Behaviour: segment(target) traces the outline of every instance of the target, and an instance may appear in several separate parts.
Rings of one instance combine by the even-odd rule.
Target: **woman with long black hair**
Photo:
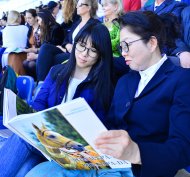
[[[37,110],[37,111],[46,109],[79,97],[83,97],[88,103],[103,123],[105,116],[108,111],[113,93],[114,86],[112,76],[113,73],[112,68],[112,55],[110,35],[107,29],[104,25],[100,24],[98,25],[90,25],[75,39],[69,61],[65,64],[61,64],[56,66],[51,69],[42,86],[33,104],[33,108]],[[23,176],[34,166],[42,161],[41,157],[36,150],[31,150],[31,146],[19,138],[18,136],[14,135],[8,139],[6,143],[0,150],[1,161],[0,170],[3,176],[14,176],[18,175]],[[45,176],[51,174],[52,163],[54,171],[59,170],[63,176],[75,176],[78,174],[85,176],[93,175],[100,176],[115,176],[122,176],[123,171],[130,175],[131,171],[129,169],[109,170],[98,171],[92,170],[88,171],[76,170],[67,170],[58,166],[51,162],[45,170],[41,170],[41,176]],[[33,174],[35,176],[32,172],[28,176]],[[12,164],[17,164],[16,166]]]

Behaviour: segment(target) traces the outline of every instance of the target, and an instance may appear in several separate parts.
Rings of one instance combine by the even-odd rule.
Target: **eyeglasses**
[[[77,43],[76,44],[76,49],[80,52],[85,52],[83,51],[87,50],[87,55],[93,58],[96,58],[97,56],[97,50],[94,48],[87,48],[84,43],[79,42]]]
[[[101,3],[102,8],[103,7],[106,7],[111,5],[111,3]]]
[[[141,38],[136,40],[126,43],[128,42],[123,41],[120,43],[119,48],[120,53],[125,52],[126,54],[129,50],[129,46],[133,43],[141,40],[143,40],[145,39]]]
[[[80,3],[82,4],[78,5],[78,7],[87,6],[89,6],[89,4],[84,3]]]

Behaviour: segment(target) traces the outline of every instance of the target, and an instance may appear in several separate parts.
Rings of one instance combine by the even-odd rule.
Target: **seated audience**
[[[7,24],[7,17],[5,16],[3,16],[1,20],[1,30],[5,28]]]
[[[126,63],[133,70],[121,78],[117,84],[115,91],[106,125],[111,124],[108,128],[115,129],[102,133],[96,140],[96,145],[99,150],[106,154],[111,155],[117,158],[127,160],[131,162],[134,176],[139,177],[151,177],[155,176],[164,177],[174,177],[179,169],[184,168],[190,164],[190,133],[189,129],[190,123],[190,96],[189,92],[190,88],[190,71],[179,66],[174,65],[168,57],[161,52],[163,47],[167,46],[167,42],[172,40],[166,32],[165,25],[159,16],[151,12],[129,12],[120,19],[121,30],[120,35],[120,45],[122,54],[125,59]]]
[[[35,80],[36,78],[36,66],[35,61],[38,57],[38,52],[41,45],[40,34],[40,27],[38,23],[36,10],[34,9],[30,9],[26,11],[26,21],[29,25],[30,26],[28,34],[28,48],[23,51],[27,52],[27,57],[25,61],[23,63],[26,73],[26,74],[32,76]]]
[[[40,25],[41,41],[42,44],[47,43],[49,43],[55,45],[61,45],[62,42],[64,38],[64,35],[61,27],[55,20],[49,11],[45,9],[41,9],[37,14],[38,24]]]
[[[53,65],[59,64],[63,62],[68,59],[72,50],[72,47],[74,43],[75,37],[79,34],[86,28],[90,25],[100,23],[98,20],[94,19],[94,17],[96,14],[97,6],[97,2],[93,0],[79,0],[77,4],[77,14],[81,16],[81,19],[75,23],[74,23],[70,32],[66,37],[62,45],[57,46],[47,45],[43,45],[40,50],[37,62],[37,80],[40,81],[44,81],[45,78],[50,69]],[[70,5],[72,4],[67,4]]]
[[[56,16],[56,22],[60,24],[62,24],[64,21],[62,9],[63,5],[63,1],[58,1],[59,8],[58,12]]]
[[[109,108],[113,93],[112,70],[112,61],[111,43],[109,33],[107,29],[104,25],[100,24],[97,25],[91,24],[77,36],[73,45],[69,61],[65,64],[58,65],[52,68],[45,80],[39,93],[33,104],[33,108],[37,110],[43,110],[79,97],[83,97],[95,112],[103,123],[106,114]],[[3,176],[16,176],[20,168],[31,162],[26,160],[31,158],[31,161],[41,161],[41,156],[35,154],[39,152],[31,148],[29,144],[19,138],[15,134],[9,138],[1,149],[0,148],[1,164],[0,169]],[[74,176],[80,175],[86,177],[91,175],[96,176],[106,176],[110,175],[121,176],[126,174],[130,175],[131,171],[128,169],[98,170],[100,171],[92,170],[87,171],[79,170],[67,170],[62,168],[61,172],[63,176],[76,177]],[[54,172],[51,171],[51,170],[41,171],[41,177]],[[22,170],[23,174],[18,174],[24,176],[29,169]]]
[[[39,40],[39,37],[41,41],[40,43],[43,45],[48,44],[56,45],[60,45],[62,43],[64,36],[61,26],[55,21],[55,19],[48,10],[42,9],[44,10],[40,10],[37,14],[37,19],[38,25],[41,27],[37,30],[39,30],[36,34],[37,39],[35,40]],[[36,78],[36,59],[38,58],[39,46],[37,48],[33,49],[28,49],[24,51],[29,52],[36,52],[34,53],[29,53],[26,60],[23,64],[27,71],[28,72],[26,73]],[[49,57],[48,55],[47,58]],[[40,36],[39,35],[40,32]],[[37,42],[39,43],[39,41]]]
[[[72,26],[72,25],[76,23],[80,18],[80,17],[77,13],[76,4],[77,6],[77,1],[75,0],[64,0],[62,4],[62,12],[64,20],[64,21],[61,25],[64,30],[65,35],[66,37],[71,30]]]
[[[47,9],[51,12],[52,16],[56,19],[56,17],[59,11],[59,4],[57,2],[53,1],[49,1],[48,6],[47,4]]]
[[[5,48],[6,48],[2,57],[2,67],[6,66],[4,65],[9,65],[13,67],[14,71],[18,74],[26,74],[22,65],[22,61],[26,58],[26,54],[19,51],[17,52],[17,49],[20,48],[21,50],[25,48],[27,43],[27,39],[28,29],[25,25],[20,25],[21,21],[21,16],[19,12],[15,11],[11,11],[8,13],[7,26],[2,30],[3,46]],[[14,54],[10,53],[12,52],[15,52]],[[19,52],[21,53],[17,54]]]
[[[186,4],[173,0],[154,0],[150,5],[146,6],[145,6],[141,9],[144,11],[152,11],[159,15],[165,13],[171,13],[175,15],[177,18],[178,16],[178,20],[181,21],[181,13],[184,8],[185,8]]]
[[[182,40],[180,40],[177,44],[178,49],[177,54],[180,59],[181,66],[183,66],[185,68],[190,68],[190,34],[189,36],[190,32],[190,22],[189,24],[190,16],[190,6],[189,6],[185,8],[184,9],[182,12],[182,26],[183,30],[182,31]]]
[[[164,13],[171,13],[177,17],[180,24],[181,22],[181,14],[183,10],[187,5],[187,4],[173,0],[164,0],[158,1],[160,0],[154,0],[153,4],[150,5],[143,8],[142,10],[148,10],[153,11],[157,14],[160,15]],[[171,50],[166,54],[171,55],[173,55],[178,57],[180,61],[181,66],[186,68],[189,67],[190,67],[190,61],[187,57],[186,48],[184,44],[183,37],[178,37],[178,39],[176,39],[176,48],[175,48]],[[181,28],[183,28],[182,26]],[[183,29],[182,30],[183,32]]]
[[[114,57],[118,57],[122,55],[121,54],[118,48],[120,37],[120,29],[119,25],[117,21],[120,16],[123,15],[123,11],[122,2],[119,0],[102,0],[102,5],[104,13],[104,24],[108,29],[109,30],[112,44],[112,49],[113,55]]]
[[[120,36],[120,27],[118,23],[118,19],[123,13],[123,9],[121,0],[102,0],[102,5],[104,12],[105,17],[104,18],[104,24],[108,29],[110,33],[111,41],[112,45],[112,49],[114,60],[114,67],[117,79],[118,78],[128,72],[129,67],[127,66],[126,66],[124,58],[122,57],[118,47],[119,46]]]
[[[20,25],[21,20],[21,16],[20,16],[19,12],[15,11],[9,11],[7,19],[7,23],[6,27],[2,30],[3,38],[3,47],[8,48],[25,48],[27,43],[27,38],[28,28],[26,26],[22,25]]]

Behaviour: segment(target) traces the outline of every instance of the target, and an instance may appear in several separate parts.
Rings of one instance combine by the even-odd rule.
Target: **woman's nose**
[[[88,55],[88,50],[90,50],[86,48],[82,53],[85,57],[86,56]]]
[[[123,50],[122,49],[122,53],[121,53],[123,57],[128,55],[128,50],[127,52]]]

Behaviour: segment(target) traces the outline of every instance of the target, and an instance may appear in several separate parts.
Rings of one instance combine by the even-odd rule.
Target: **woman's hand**
[[[64,52],[65,54],[66,50],[66,49],[61,46],[57,45],[59,46],[55,46]]]
[[[65,47],[68,52],[71,53],[73,45],[71,44],[67,44]]]
[[[179,56],[180,60],[180,63],[181,67],[186,68],[190,68],[190,52],[182,52],[182,54],[181,52]]]
[[[128,160],[130,162],[134,164],[141,164],[141,161],[139,148],[137,144],[132,140],[127,132],[123,130],[112,130],[105,132],[101,133],[99,137],[95,140],[95,144],[97,148],[98,149],[103,153],[109,155],[110,155],[118,159],[124,160]]]
[[[38,54],[32,53],[27,53],[27,61],[36,60],[38,58]]]
[[[30,48],[26,49],[23,49],[24,52],[29,53],[37,53],[37,50],[39,49],[35,48]]]

